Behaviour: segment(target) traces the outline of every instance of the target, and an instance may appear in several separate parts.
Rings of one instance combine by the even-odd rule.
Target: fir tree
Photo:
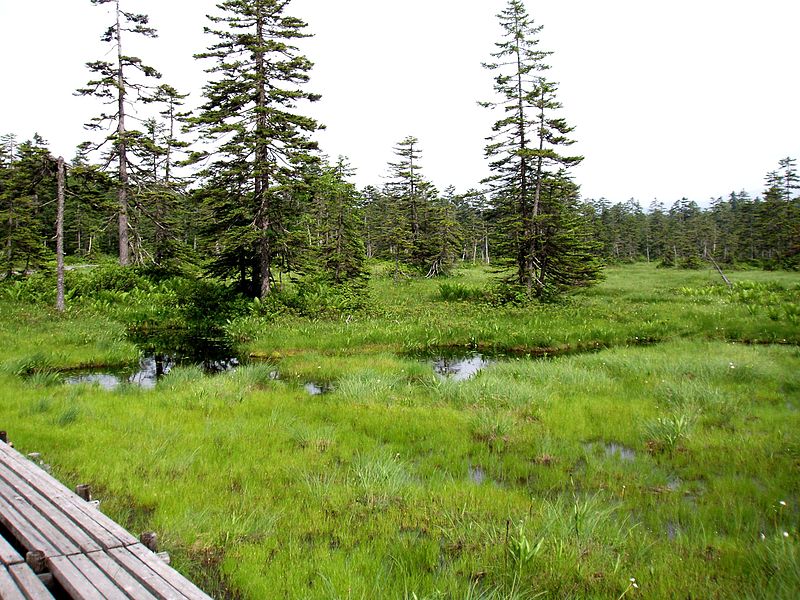
[[[320,126],[312,119],[295,112],[298,101],[316,101],[320,96],[303,90],[312,64],[293,44],[307,35],[304,21],[284,14],[288,0],[226,0],[217,5],[224,15],[209,17],[214,26],[205,30],[218,40],[197,57],[217,61],[207,72],[213,77],[203,88],[206,101],[192,121],[207,141],[216,142],[216,150],[203,174],[207,183],[204,195],[215,255],[215,271],[226,274],[238,271],[241,280],[250,274],[253,291],[264,298],[271,292],[273,267],[283,251],[288,233],[287,217],[291,209],[293,187],[317,146],[307,137]]]
[[[4,167],[0,176],[0,241],[2,245],[0,264],[7,277],[19,270],[23,272],[42,266],[47,257],[46,246],[48,238],[53,236],[54,220],[43,219],[41,214],[43,206],[55,199],[55,160],[46,147],[46,142],[36,134],[33,139],[14,146],[7,137],[5,150],[2,157]],[[46,221],[49,225],[45,233],[43,225]]]
[[[586,244],[582,236],[570,238],[563,236],[556,226],[574,222],[577,215],[566,214],[577,209],[574,202],[575,186],[567,183],[566,169],[579,163],[583,158],[560,153],[560,149],[574,143],[567,137],[572,129],[556,112],[562,107],[556,98],[556,86],[542,75],[549,67],[545,61],[551,53],[538,49],[540,29],[529,16],[521,0],[509,0],[507,7],[497,16],[504,35],[493,56],[495,62],[483,65],[495,72],[494,89],[499,99],[483,106],[502,109],[503,115],[494,125],[486,152],[493,174],[486,182],[491,186],[502,228],[508,232],[507,249],[516,262],[518,283],[525,287],[529,296],[540,296],[564,285],[588,284],[596,280],[600,266],[591,258],[595,247]],[[580,260],[586,260],[594,269],[585,269]],[[558,243],[553,243],[550,236],[558,236]],[[570,267],[574,269],[573,277],[569,275]]]
[[[124,266],[130,264],[129,221],[129,210],[130,170],[134,164],[131,149],[132,140],[142,133],[129,128],[127,122],[129,102],[146,94],[149,89],[136,75],[146,78],[157,78],[161,76],[154,68],[144,64],[140,58],[126,55],[124,51],[123,42],[127,42],[129,34],[152,38],[157,37],[156,30],[149,26],[148,15],[128,12],[122,9],[121,0],[90,0],[95,5],[111,4],[113,20],[102,36],[102,41],[111,44],[115,54],[115,61],[91,61],[86,65],[96,78],[89,81],[85,87],[78,90],[77,94],[97,97],[103,102],[114,107],[111,113],[103,113],[87,124],[87,128],[96,129],[112,127],[114,131],[99,148],[109,142],[113,146],[108,157],[108,163],[115,163],[117,168],[118,227],[119,233],[119,263]]]
[[[333,165],[325,165],[315,171],[308,184],[310,195],[311,212],[308,216],[308,254],[304,269],[307,273],[314,274],[338,286],[346,285],[354,289],[362,289],[367,280],[366,257],[361,231],[361,220],[358,211],[360,196],[354,184],[348,181],[353,172],[342,157]]]

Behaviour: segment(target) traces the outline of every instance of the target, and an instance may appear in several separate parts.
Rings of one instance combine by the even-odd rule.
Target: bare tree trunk
[[[125,84],[123,74],[123,60],[121,36],[120,9],[118,0],[116,4],[117,14],[116,28],[118,57],[117,74],[118,96],[118,126],[117,133],[119,186],[118,191],[119,227],[119,262],[121,266],[128,266],[130,262],[128,228],[128,188],[129,178],[127,170],[127,150],[125,120]]]
[[[57,291],[56,310],[63,313],[65,309],[64,290],[64,225],[65,191],[65,165],[63,157],[59,157],[57,161],[57,204],[56,237],[57,273]]]

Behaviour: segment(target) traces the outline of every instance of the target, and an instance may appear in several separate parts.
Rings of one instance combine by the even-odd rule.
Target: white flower
[[[789,533],[785,531],[783,533],[783,537],[786,538],[790,537],[789,536]]]
[[[785,507],[786,506],[786,502],[782,500],[780,501],[779,502],[780,505]]]

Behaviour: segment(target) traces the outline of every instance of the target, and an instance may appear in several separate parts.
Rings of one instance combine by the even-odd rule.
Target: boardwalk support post
[[[143,532],[140,536],[140,540],[143,545],[156,554],[158,552],[158,548],[157,535],[155,532]]]
[[[43,573],[47,570],[46,565],[46,554],[42,551],[37,550],[27,552],[26,557],[26,562],[36,575]]]
[[[76,487],[76,494],[84,500],[88,502],[92,500],[91,491],[91,486],[86,484],[81,484]]]

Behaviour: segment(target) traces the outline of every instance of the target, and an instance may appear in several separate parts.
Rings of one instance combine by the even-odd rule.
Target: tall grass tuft
[[[695,420],[694,414],[685,413],[660,417],[646,424],[644,430],[648,450],[653,454],[667,453],[671,458],[680,443],[688,438]]]

